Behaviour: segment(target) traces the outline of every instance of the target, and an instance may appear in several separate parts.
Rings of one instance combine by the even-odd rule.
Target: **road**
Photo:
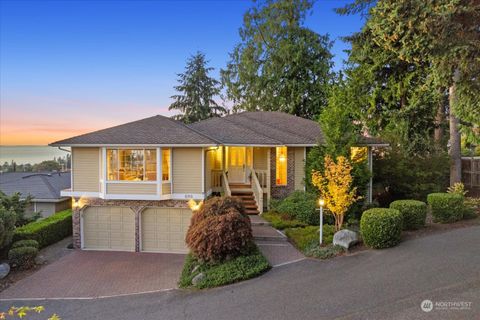
[[[309,259],[288,265],[275,268],[259,278],[225,287],[201,291],[175,290],[166,292],[89,300],[0,301],[0,306],[3,310],[12,305],[42,305],[46,307],[45,315],[55,312],[64,319],[259,319],[436,319],[480,319],[480,226],[474,226],[402,242],[399,246],[385,250],[367,250],[354,255],[323,261]],[[421,311],[421,302],[428,299],[437,304],[430,312]],[[467,310],[454,310],[448,303],[463,303]],[[446,306],[448,310],[440,310],[438,306]]]

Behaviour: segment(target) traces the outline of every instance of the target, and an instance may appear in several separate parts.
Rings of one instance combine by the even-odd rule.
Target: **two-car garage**
[[[146,208],[139,213],[139,228],[136,228],[135,213],[130,207],[106,206],[92,206],[84,209],[81,218],[82,248],[87,250],[132,251],[136,251],[136,239],[139,239],[139,250],[147,252],[178,253],[185,253],[188,251],[185,243],[185,236],[190,222],[191,214],[191,210],[187,208],[161,207],[152,207]]]

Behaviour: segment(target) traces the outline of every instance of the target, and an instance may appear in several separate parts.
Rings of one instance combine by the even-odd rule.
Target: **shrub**
[[[473,219],[478,217],[480,212],[480,198],[476,198],[466,197],[464,201],[464,205],[463,218],[466,219]]]
[[[268,262],[255,245],[252,245],[246,254],[232,259],[228,261],[217,263],[203,263],[199,261],[191,254],[187,255],[179,283],[179,286],[183,288],[192,286],[192,279],[201,272],[204,274],[204,278],[195,285],[196,288],[207,288],[219,286],[253,278],[267,271],[270,267]],[[196,266],[198,266],[195,272],[192,272]]]
[[[209,207],[208,210],[196,212],[192,218],[192,222],[187,232],[186,241],[190,249],[197,259],[206,262],[216,262],[231,259],[246,252],[251,245],[253,240],[251,225],[248,216],[242,214],[234,207],[225,208],[222,206],[217,206],[217,211]]]
[[[303,251],[309,246],[313,243],[319,243],[319,226],[308,226],[304,228],[298,228],[286,229],[285,233],[289,239],[291,239],[297,248]],[[332,225],[323,225],[323,244],[331,244],[333,241],[333,236],[335,232],[335,227]]]
[[[403,230],[413,230],[418,229],[424,227],[427,213],[427,207],[426,203],[420,201],[414,200],[398,200],[390,203],[390,208],[399,210],[402,215],[403,219]]]
[[[433,193],[428,195],[427,200],[430,207],[434,222],[447,223],[454,222],[462,219],[464,207],[463,203],[465,198],[461,195],[453,193]]]
[[[9,250],[8,254],[8,258],[12,266],[21,269],[29,269],[33,267],[35,263],[35,259],[38,253],[38,249],[34,247],[20,247]]]
[[[273,210],[283,214],[287,214],[292,217],[304,223],[312,225],[319,225],[319,216],[316,210],[316,204],[317,196],[314,194],[301,191],[295,191],[284,199],[277,201],[272,201],[271,204]]]
[[[16,215],[14,211],[10,209],[7,209],[0,204],[0,249],[2,249],[9,246],[12,240],[14,234],[16,218]]]
[[[306,256],[324,259],[332,258],[344,252],[346,250],[342,247],[337,245],[329,245],[320,247],[318,241],[317,243],[313,243],[308,246],[305,250],[304,252]]]
[[[204,202],[200,209],[194,212],[191,222],[192,225],[208,217],[222,215],[228,213],[231,208],[247,218],[245,208],[241,200],[235,197],[212,197]]]
[[[72,234],[72,217],[71,210],[66,210],[48,217],[28,224],[16,229],[13,238],[14,241],[25,240],[36,240],[42,248],[59,241]]]
[[[360,224],[360,229],[364,244],[370,247],[379,249],[382,248],[386,248],[394,246],[400,242],[402,227],[402,214],[397,209],[376,208],[367,210],[363,213]]]
[[[22,247],[33,247],[37,249],[40,247],[38,242],[34,240],[22,240],[15,242],[12,244],[11,249]]]
[[[272,225],[272,227],[282,230],[288,228],[304,227],[307,225],[306,224],[294,218],[287,214],[282,214],[275,212],[270,211],[270,212],[263,213],[261,216]]]

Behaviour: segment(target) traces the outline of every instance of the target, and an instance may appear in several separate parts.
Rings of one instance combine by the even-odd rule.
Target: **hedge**
[[[39,249],[39,244],[36,240],[32,240],[28,239],[30,240],[21,240],[13,243],[11,247],[11,249],[22,247],[33,247],[37,249]]]
[[[28,224],[16,229],[13,238],[14,242],[22,240],[34,240],[39,243],[40,249],[59,241],[72,234],[72,214],[70,209],[68,210],[62,211],[46,218]]]
[[[430,206],[433,219],[434,222],[447,223],[455,222],[463,218],[464,204],[464,198],[461,194],[445,193],[432,193],[427,196],[427,201]]]
[[[390,208],[399,210],[402,215],[403,219],[403,230],[412,230],[419,229],[425,226],[425,222],[427,214],[427,206],[425,202],[414,200],[398,200],[390,203]]]
[[[364,242],[367,246],[378,249],[382,248],[386,248],[394,246],[400,242],[403,222],[402,214],[397,209],[379,208],[374,208],[365,211],[362,215],[360,223],[360,230]]]

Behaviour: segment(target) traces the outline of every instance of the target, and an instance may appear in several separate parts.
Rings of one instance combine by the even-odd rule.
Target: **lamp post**
[[[321,247],[323,240],[323,207],[325,203],[325,202],[321,197],[318,202],[319,204],[320,220],[319,224],[320,228],[319,233],[319,243]]]

